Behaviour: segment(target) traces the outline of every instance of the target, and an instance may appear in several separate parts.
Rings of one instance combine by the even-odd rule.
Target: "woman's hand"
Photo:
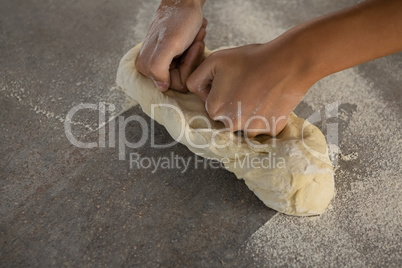
[[[277,135],[286,125],[289,115],[301,100],[311,86],[316,82],[308,76],[308,64],[304,61],[304,57],[299,55],[299,51],[292,46],[292,42],[285,37],[277,39],[267,44],[259,45],[252,45],[219,51],[211,54],[189,78],[187,84],[189,90],[202,98],[206,103],[206,108],[212,119],[221,121],[232,131],[243,130],[250,138],[259,134]]]
[[[206,103],[206,108],[210,116],[215,120],[223,121],[227,127],[234,131],[244,130],[249,137],[259,134],[277,135],[285,126],[289,115],[314,83],[326,76],[371,60],[397,52],[402,50],[402,0],[367,0],[348,8],[332,13],[295,27],[267,44],[261,45],[253,45],[221,51],[211,54],[189,78],[187,84],[189,90],[200,96]]]
[[[205,0],[163,0],[156,13],[140,52],[136,62],[136,66],[139,71],[152,79],[160,90],[165,91],[170,87],[183,92],[187,91],[185,83],[189,75],[195,68],[203,53],[207,22],[203,18],[202,7]]]

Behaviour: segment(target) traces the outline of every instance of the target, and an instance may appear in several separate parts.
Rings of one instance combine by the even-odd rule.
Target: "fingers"
[[[285,127],[289,119],[289,115],[279,115],[270,117],[266,116],[267,112],[260,115],[246,116],[247,120],[242,122],[239,129],[243,130],[246,135],[250,138],[263,134],[273,136],[277,136]]]
[[[171,83],[170,88],[184,93],[188,91],[186,84],[186,82],[191,73],[195,70],[197,66],[201,64],[203,58],[205,46],[204,42],[200,41],[193,43],[190,47],[181,57],[174,60],[171,65],[170,72],[170,79]]]
[[[202,28],[206,29],[208,24],[208,20],[205,18],[203,18],[202,24],[201,28]]]
[[[178,67],[178,70],[174,70],[171,74],[171,88],[177,90],[181,92],[187,92],[188,90],[186,84],[186,82],[191,73],[201,64],[204,55],[205,45],[204,41],[206,34],[207,21],[204,17],[203,20],[202,25],[198,33],[195,38],[193,43],[182,56],[182,59],[178,64],[177,61],[173,61],[171,65],[171,69]]]
[[[160,91],[165,91],[171,88],[184,92],[188,91],[187,90],[185,83],[189,75],[195,68],[199,64],[203,54],[204,44],[201,45],[206,35],[207,20],[204,18],[201,26],[191,46],[181,55],[184,52],[175,50],[183,45],[178,43],[173,39],[164,39],[163,41],[161,36],[154,36],[149,40],[153,40],[153,44],[148,40],[145,41],[139,55],[136,60],[136,66],[139,72],[151,78]]]
[[[246,121],[248,122],[243,122],[243,125],[241,129],[243,129],[244,133],[250,138],[254,137],[261,134],[269,134],[271,133],[271,129],[270,124],[266,118],[262,116],[252,116]]]
[[[201,41],[203,41],[205,39],[206,35],[206,28],[208,23],[206,19],[204,17],[203,20],[202,25],[194,40],[194,42]]]
[[[215,74],[215,62],[213,61],[213,57],[209,56],[188,78],[187,83],[187,88],[192,92],[200,97],[205,102],[211,89],[212,84]]]
[[[204,41],[204,40],[206,36],[206,30],[205,28],[201,28],[197,34],[195,38],[194,42],[200,41]]]
[[[181,80],[185,86],[185,84],[189,77],[194,71],[201,63],[204,55],[205,43],[201,41],[197,41],[190,47],[185,57],[183,62],[179,68],[181,76]]]

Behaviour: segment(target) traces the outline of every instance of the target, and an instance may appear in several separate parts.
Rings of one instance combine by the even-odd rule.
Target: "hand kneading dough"
[[[289,122],[283,131],[275,138],[261,135],[248,141],[265,148],[257,148],[248,144],[245,138],[233,133],[224,130],[223,124],[210,119],[206,111],[204,102],[192,93],[183,94],[171,90],[162,94],[154,85],[152,81],[138,72],[135,67],[135,59],[142,45],[139,44],[126,54],[120,63],[117,75],[117,83],[128,95],[139,103],[146,114],[164,126],[172,137],[179,142],[187,146],[192,152],[205,158],[221,160],[226,169],[234,173],[239,179],[243,179],[251,191],[269,207],[286,214],[301,216],[315,215],[323,213],[329,204],[334,194],[333,168],[329,158],[325,138],[318,128],[293,114],[289,117]],[[157,107],[151,108],[151,104],[165,104]],[[169,105],[174,105],[177,109],[172,109]],[[200,117],[208,118],[203,121]],[[206,51],[206,56],[210,53]]]

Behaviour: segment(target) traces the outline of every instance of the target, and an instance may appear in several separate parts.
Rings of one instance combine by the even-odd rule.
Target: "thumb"
[[[186,84],[188,89],[192,92],[197,95],[205,102],[211,89],[213,80],[215,76],[215,62],[211,60],[208,56],[204,61],[189,77]]]

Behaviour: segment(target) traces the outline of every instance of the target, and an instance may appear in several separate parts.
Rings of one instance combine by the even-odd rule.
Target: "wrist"
[[[325,77],[342,69],[343,60],[339,57],[336,57],[337,61],[333,59],[333,52],[339,49],[337,46],[333,46],[329,40],[328,33],[321,30],[320,21],[317,20],[305,23],[297,26],[289,30],[275,40],[279,42],[279,45],[284,52],[289,63],[289,69],[299,85],[304,85],[309,88],[318,81]]]
[[[313,27],[310,27],[310,25],[303,25],[293,29],[289,31],[288,41],[290,48],[292,51],[293,58],[297,59],[296,63],[299,69],[300,73],[306,80],[306,81],[312,85],[321,79],[330,74],[325,67],[325,63],[323,60],[322,54],[326,48],[320,42],[317,37],[314,33]]]
[[[315,46],[310,44],[309,40],[305,36],[305,32],[301,29],[294,28],[275,39],[265,45],[266,48],[264,54],[269,57],[264,60],[267,62],[277,62],[276,67],[283,77],[287,77],[286,79],[289,85],[294,85],[294,88],[288,88],[290,94],[295,95],[305,95],[310,87],[325,76],[320,70],[315,51]]]

